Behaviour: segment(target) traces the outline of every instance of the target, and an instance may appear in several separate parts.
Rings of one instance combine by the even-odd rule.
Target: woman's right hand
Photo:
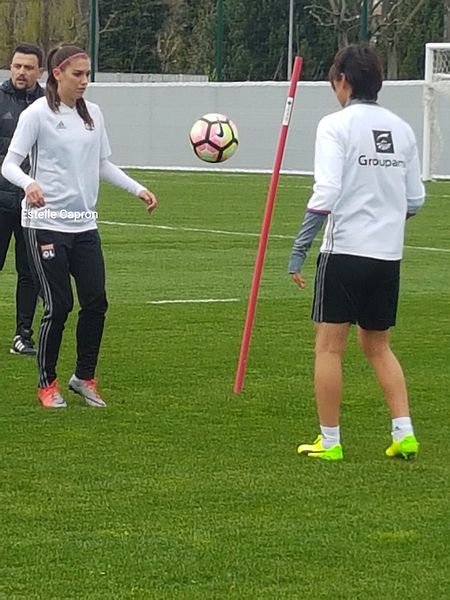
[[[25,190],[27,202],[28,206],[32,208],[37,207],[41,207],[45,205],[45,201],[41,187],[35,182],[33,182],[27,186]]]

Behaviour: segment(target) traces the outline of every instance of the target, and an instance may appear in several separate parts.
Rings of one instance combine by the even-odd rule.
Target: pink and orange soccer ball
[[[238,147],[238,133],[236,125],[227,116],[220,114],[212,113],[205,115],[196,121],[192,127],[190,133],[190,140],[194,151],[197,157],[204,161],[214,163],[222,162],[229,159],[236,151]]]

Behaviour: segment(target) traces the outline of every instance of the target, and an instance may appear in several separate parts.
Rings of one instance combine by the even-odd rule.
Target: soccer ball
[[[190,140],[196,155],[203,161],[215,163],[222,162],[229,159],[235,152],[238,146],[238,132],[236,126],[228,117],[221,114],[212,113],[205,115],[196,121],[192,127],[190,133]]]

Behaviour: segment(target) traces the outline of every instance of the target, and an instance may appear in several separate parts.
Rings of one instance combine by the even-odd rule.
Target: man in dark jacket
[[[21,201],[23,197],[23,191],[8,182],[0,175],[0,272],[3,268],[12,235],[15,235],[15,262],[17,274],[16,303],[16,331],[10,351],[12,354],[32,355],[36,354],[32,338],[32,325],[37,299],[37,290],[30,271],[21,223]],[[20,113],[39,97],[43,96],[43,91],[38,82],[43,72],[43,52],[39,47],[27,44],[21,44],[13,51],[11,63],[11,78],[0,86],[0,165],[2,164],[18,122]],[[22,166],[29,170],[28,160]]]

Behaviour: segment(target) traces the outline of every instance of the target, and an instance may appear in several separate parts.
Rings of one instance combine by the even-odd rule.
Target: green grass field
[[[138,172],[134,175],[158,194],[161,208],[149,219],[138,200],[105,185],[99,205],[100,227],[106,260],[110,306],[98,372],[100,387],[109,406],[105,411],[86,408],[65,389],[74,365],[75,310],[67,325],[59,362],[59,378],[70,406],[61,412],[41,410],[36,399],[36,370],[32,359],[8,355],[13,329],[13,254],[0,278],[0,599],[5,600],[100,600],[157,599],[166,600],[353,599],[444,599],[450,595],[449,384],[450,313],[449,266],[450,183],[431,183],[427,203],[420,216],[408,222],[400,308],[392,343],[407,374],[416,431],[423,447],[416,462],[388,461],[383,452],[389,441],[390,420],[370,368],[365,364],[352,335],[345,361],[345,396],[341,421],[346,460],[338,465],[298,459],[295,444],[312,439],[317,431],[312,385],[313,333],[309,317],[317,243],[304,271],[310,282],[303,294],[291,283],[286,271],[290,251],[311,187],[310,178],[281,177],[243,394],[231,393],[269,178],[265,176]],[[152,300],[239,298],[230,303],[153,305]]]

